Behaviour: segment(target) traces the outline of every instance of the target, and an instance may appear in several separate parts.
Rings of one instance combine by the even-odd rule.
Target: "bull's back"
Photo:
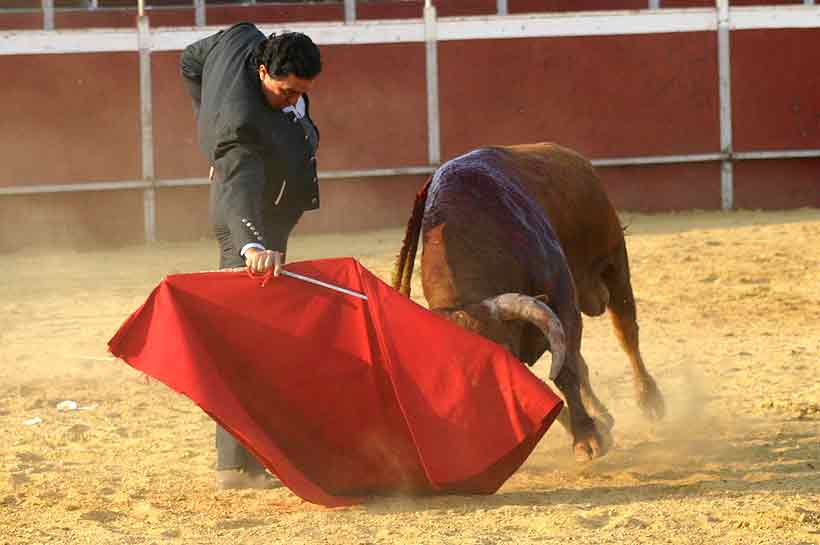
[[[489,296],[507,292],[538,294],[544,292],[543,283],[545,278],[569,272],[556,235],[538,202],[522,187],[501,150],[483,147],[445,163],[434,175],[429,186],[422,228],[423,243],[422,272],[425,295],[431,308],[451,307],[479,301]]]
[[[623,233],[619,219],[598,177],[589,161],[575,151],[550,143],[540,143],[497,148],[503,152],[510,164],[518,173],[519,181],[543,209],[559,239],[576,281],[582,280],[604,264],[623,244]]]

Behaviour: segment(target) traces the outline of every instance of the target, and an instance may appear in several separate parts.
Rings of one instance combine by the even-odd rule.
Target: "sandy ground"
[[[599,461],[579,465],[570,456],[568,435],[557,425],[551,429],[522,468],[492,497],[379,498],[353,508],[327,509],[301,501],[284,488],[267,491],[214,491],[212,423],[194,404],[155,381],[150,381],[106,353],[106,341],[166,273],[213,269],[216,253],[213,241],[84,252],[42,249],[0,256],[0,539],[2,543],[127,544],[476,544],[551,543],[820,544],[820,209],[783,212],[692,213],[654,216],[625,215],[645,360],[668,398],[669,417],[657,425],[643,420],[634,404],[626,359],[618,347],[606,318],[585,319],[585,351],[597,390],[616,418],[615,449]],[[296,236],[292,241],[292,260],[352,254],[386,280],[403,234],[398,229],[341,236]],[[74,400],[81,410],[62,412],[57,404]],[[544,361],[533,369],[543,377]]]

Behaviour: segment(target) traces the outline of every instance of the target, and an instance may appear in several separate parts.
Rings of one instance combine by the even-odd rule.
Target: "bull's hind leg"
[[[641,356],[639,346],[639,328],[636,317],[637,313],[631,284],[626,246],[622,245],[616,253],[612,265],[604,272],[603,279],[610,291],[609,314],[619,341],[630,361],[633,373],[633,378],[638,404],[646,417],[660,420],[665,414],[665,405],[663,397],[654,380],[647,370]]]

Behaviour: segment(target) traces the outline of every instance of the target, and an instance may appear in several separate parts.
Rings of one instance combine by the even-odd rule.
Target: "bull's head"
[[[514,322],[521,322],[517,325],[531,324],[538,328],[548,342],[552,356],[552,362],[550,370],[550,379],[557,378],[565,359],[566,349],[565,335],[561,322],[549,306],[537,298],[519,293],[507,293],[483,300],[479,303],[452,310],[439,312],[455,323],[503,346],[518,357],[521,357],[517,349],[520,345],[520,339],[516,339],[516,331],[520,335],[521,328],[512,327]]]

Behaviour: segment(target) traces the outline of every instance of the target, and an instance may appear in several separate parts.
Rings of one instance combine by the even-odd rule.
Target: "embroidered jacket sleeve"
[[[262,207],[265,184],[265,167],[261,152],[252,129],[247,126],[241,126],[222,135],[217,145],[214,156],[214,166],[220,174],[219,179],[216,183],[220,184],[215,205],[221,210],[231,233],[233,246],[239,251],[251,246],[267,247],[264,236]]]

